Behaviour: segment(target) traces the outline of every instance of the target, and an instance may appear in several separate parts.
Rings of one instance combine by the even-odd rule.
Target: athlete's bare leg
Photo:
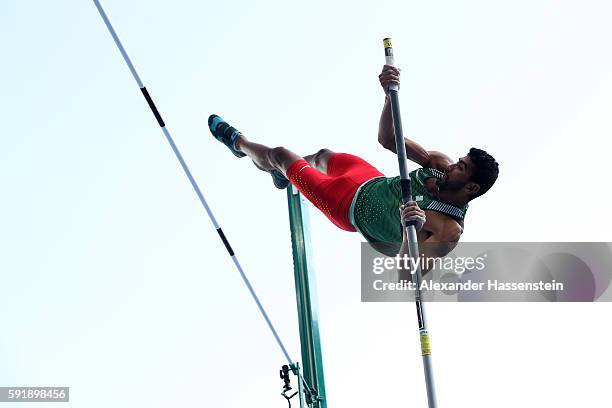
[[[328,160],[336,153],[328,149],[324,148],[313,154],[304,157],[305,160],[311,164],[314,168],[323,173],[327,175],[327,166]]]
[[[235,147],[247,155],[259,169],[269,172],[275,169],[279,171],[286,177],[287,171],[291,164],[298,160],[302,159],[302,157],[286,148],[281,146],[272,148],[264,145],[249,141],[242,133],[236,140]],[[304,159],[320,172],[326,173],[328,160],[333,154],[332,150],[322,149],[315,153],[304,157]]]

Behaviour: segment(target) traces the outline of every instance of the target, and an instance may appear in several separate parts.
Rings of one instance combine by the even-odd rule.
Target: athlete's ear
[[[476,183],[472,182],[468,182],[465,187],[467,192],[472,196],[476,195],[479,191],[480,189],[480,185]]]

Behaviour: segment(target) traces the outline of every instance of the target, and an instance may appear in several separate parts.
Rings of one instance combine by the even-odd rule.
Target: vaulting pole
[[[426,323],[424,307],[420,287],[422,279],[421,270],[419,266],[420,262],[416,262],[417,267],[414,272],[415,292],[415,298],[424,370],[428,401],[429,408],[437,408],[431,358],[431,352],[429,336]],[[407,170],[407,160],[405,144],[402,128],[399,104],[398,91],[399,89],[397,85],[390,85],[389,91],[395,135],[396,148],[400,173],[400,178],[402,194],[402,201],[405,205],[408,201],[412,201],[412,195],[409,174]],[[406,232],[408,239],[409,256],[415,260],[419,260],[419,250],[416,229],[413,221],[406,228]],[[386,64],[394,67],[395,63],[391,38],[384,38],[384,44]]]

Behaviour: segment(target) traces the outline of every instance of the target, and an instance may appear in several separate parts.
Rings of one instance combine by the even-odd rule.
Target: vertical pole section
[[[424,307],[420,287],[422,279],[421,271],[418,265],[414,273],[415,283],[415,298],[421,345],[428,402],[429,408],[437,408],[431,360],[431,352],[429,336],[426,323]],[[405,203],[412,200],[412,195],[409,175],[407,170],[405,142],[403,135],[399,105],[398,90],[398,86],[394,85],[389,87],[389,94],[391,105],[399,167],[402,193],[402,202]],[[407,225],[406,229],[409,245],[409,256],[414,259],[419,259],[419,250],[415,225]],[[386,65],[395,65],[392,43],[391,38],[384,38],[384,42]],[[419,265],[418,261],[414,264]]]
[[[326,408],[325,390],[317,302],[315,275],[310,255],[311,251],[310,240],[308,229],[308,219],[306,203],[294,186],[290,184],[287,190],[287,194],[292,244],[296,295],[298,313],[302,360],[302,367],[304,379],[316,395],[306,396],[306,401],[309,407],[316,408]]]

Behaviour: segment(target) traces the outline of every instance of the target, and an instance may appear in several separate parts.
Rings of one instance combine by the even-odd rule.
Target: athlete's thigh
[[[368,162],[358,156],[346,153],[334,153],[329,159],[327,165],[327,174],[332,177],[348,176],[356,182],[360,182],[360,180],[366,181],[371,178],[384,175],[381,172]]]
[[[350,223],[348,216],[348,209],[353,196],[359,185],[346,177],[332,177],[317,170],[304,160],[295,162],[288,170],[287,175],[294,186],[312,203],[320,210],[336,225],[345,230],[354,231],[354,227]]]

